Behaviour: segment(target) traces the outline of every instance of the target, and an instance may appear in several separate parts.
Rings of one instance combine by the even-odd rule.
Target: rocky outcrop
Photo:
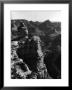
[[[45,64],[44,63],[44,55],[41,48],[41,43],[40,45],[41,41],[40,38],[38,36],[35,36],[31,37],[32,38],[26,40],[26,41],[23,45],[23,46],[17,49],[17,53],[20,59],[21,57],[26,64],[27,62],[27,64],[29,68],[32,72],[32,73],[33,79],[35,75],[36,75],[35,79],[36,77],[39,78],[48,78],[48,72]]]
[[[17,50],[19,48],[18,41],[12,41],[11,46],[11,50],[12,48],[11,53],[11,78],[14,79],[25,79],[30,73],[31,75],[31,72],[26,64],[24,63],[22,59],[18,57]]]
[[[61,36],[60,23],[53,23],[49,21],[41,22],[36,22],[24,20],[12,20],[11,23],[12,24],[11,31],[12,32],[11,35],[12,35],[11,40],[11,72],[12,70],[11,74],[11,78],[14,79],[46,79],[57,78],[61,78]]]

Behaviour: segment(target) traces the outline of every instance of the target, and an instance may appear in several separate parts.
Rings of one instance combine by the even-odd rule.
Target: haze
[[[54,21],[61,21],[61,11],[50,10],[46,11],[48,10],[44,11],[46,10],[42,11],[44,10],[32,10],[34,11],[28,10],[30,11],[27,10],[25,11],[11,11],[11,19],[25,19],[31,21],[31,20],[34,21],[43,21],[47,20]]]

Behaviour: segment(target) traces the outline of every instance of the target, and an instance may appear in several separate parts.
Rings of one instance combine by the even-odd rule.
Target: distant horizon
[[[17,19],[24,19],[30,21],[38,21],[42,22],[48,20],[54,22],[60,22],[61,20],[61,11],[51,10],[27,10],[25,11],[11,11],[11,18],[12,20]]]
[[[43,21],[39,21],[35,20],[37,21],[25,19],[10,19],[13,20],[24,20],[36,22],[43,22],[48,21],[56,23],[55,22],[61,23],[61,21],[52,21],[48,19]]]

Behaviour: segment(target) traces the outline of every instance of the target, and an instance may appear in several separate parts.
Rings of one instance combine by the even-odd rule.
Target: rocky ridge
[[[61,61],[61,26],[60,22],[52,22],[48,20],[49,21],[41,22],[37,22],[39,21],[35,22],[26,20],[11,20],[11,78],[14,79],[48,79],[57,78],[55,79],[61,78],[61,63],[60,65]]]

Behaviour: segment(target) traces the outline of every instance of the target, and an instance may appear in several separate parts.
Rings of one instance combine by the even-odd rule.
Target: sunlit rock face
[[[51,21],[40,22],[36,22],[24,20],[12,20],[11,23],[11,78],[14,79],[50,79],[54,78],[56,79],[61,78],[61,32],[60,34],[61,30],[61,27],[59,22],[55,23],[49,22]]]
[[[11,53],[11,78],[14,79],[23,79],[27,78],[27,76],[31,74],[31,72],[28,67],[23,61],[21,58],[20,59],[17,53],[17,49],[19,48],[18,41],[12,41],[11,46],[11,50],[12,48]]]
[[[29,39],[26,40],[25,44],[22,47],[18,48],[17,53],[19,57],[22,58],[24,62],[27,64],[31,71],[34,73],[37,73],[35,74],[37,78],[47,78],[48,76],[47,76],[48,72],[47,72],[47,69],[44,63],[44,56],[42,51],[40,43],[41,41],[40,38],[38,36],[34,36],[31,38],[31,40]],[[37,74],[37,75],[36,74]],[[45,74],[46,74],[46,75]],[[45,75],[45,76],[44,76]]]

